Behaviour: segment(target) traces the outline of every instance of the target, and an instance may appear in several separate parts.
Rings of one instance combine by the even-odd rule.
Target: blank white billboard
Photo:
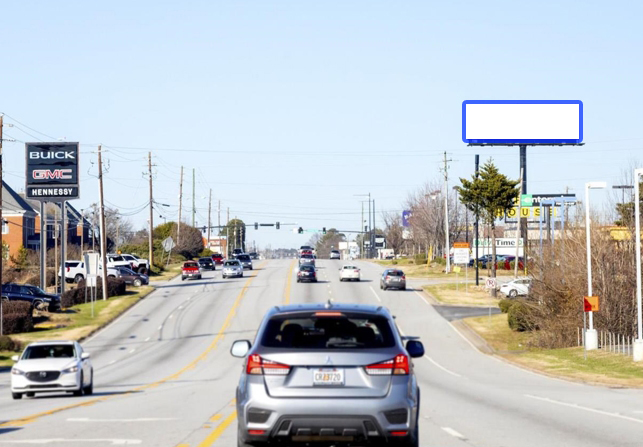
[[[582,101],[515,101],[463,101],[463,141],[470,144],[576,144],[581,142],[583,138],[582,117]]]

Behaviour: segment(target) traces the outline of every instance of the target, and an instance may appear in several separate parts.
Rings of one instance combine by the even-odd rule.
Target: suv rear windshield
[[[66,261],[65,264],[66,267],[70,267],[72,268],[77,267],[80,263],[80,261]]]
[[[404,276],[404,274],[402,271],[398,270],[391,270],[387,272],[387,276]]]
[[[250,261],[251,259],[249,255],[245,254],[243,255],[238,255],[237,258],[240,261]]]
[[[300,268],[301,271],[315,271],[315,268],[311,265],[302,265]]]
[[[304,254],[300,256],[302,257],[300,258],[307,259],[313,259],[313,255],[309,254]]]
[[[360,349],[389,348],[395,346],[395,340],[388,319],[381,316],[357,313],[339,313],[341,316],[322,316],[318,314],[331,313],[333,312],[319,312],[279,315],[270,319],[262,336],[261,343],[264,347],[310,350],[315,349]]]
[[[200,258],[199,261],[201,262],[210,263],[212,262],[211,258],[205,257],[204,258]]]

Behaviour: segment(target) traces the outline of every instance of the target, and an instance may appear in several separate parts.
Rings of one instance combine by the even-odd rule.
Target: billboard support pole
[[[519,145],[520,151],[520,161],[521,183],[521,194],[527,194],[527,145],[524,144]],[[524,268],[526,273],[527,267],[529,241],[528,226],[527,219],[519,215],[520,223],[520,237],[524,238],[523,241],[523,250]]]
[[[60,295],[64,294],[66,281],[65,270],[66,246],[67,241],[66,234],[66,225],[65,227],[66,219],[66,201],[62,201],[61,204],[62,213],[61,226],[61,258],[60,263],[62,271],[61,278],[61,288]],[[55,273],[58,274],[58,272]]]
[[[40,200],[40,286],[42,290],[46,290],[47,283],[46,278],[46,261],[47,241],[45,227],[45,202]]]
[[[475,221],[475,252],[476,250],[475,259],[475,264],[476,272],[475,276],[476,280],[476,286],[479,286],[479,226],[479,214],[476,210]],[[477,179],[479,170],[479,154],[475,154],[475,175]]]

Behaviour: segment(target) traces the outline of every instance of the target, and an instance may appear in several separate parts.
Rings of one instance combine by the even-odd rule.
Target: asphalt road
[[[380,291],[378,281],[381,267],[360,261],[364,282],[340,284],[337,274],[342,261],[318,261],[320,283],[298,284],[294,279],[295,260],[256,262],[257,269],[241,279],[221,280],[220,271],[206,273],[203,280],[168,282],[83,346],[91,353],[95,369],[95,395],[90,397],[47,396],[11,401],[8,373],[0,374],[0,445],[51,445],[70,446],[133,445],[156,446],[236,446],[236,424],[233,401],[242,361],[229,356],[230,344],[236,339],[252,339],[267,308],[284,303],[338,301],[386,305],[397,317],[397,324],[406,335],[421,336],[428,354],[414,363],[422,391],[420,432],[422,446],[643,446],[643,391],[590,386],[553,379],[525,371],[479,352],[416,291]]]

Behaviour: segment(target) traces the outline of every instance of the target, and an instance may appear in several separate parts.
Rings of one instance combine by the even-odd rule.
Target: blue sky
[[[305,228],[358,229],[361,211],[358,194],[372,192],[378,210],[400,210],[408,193],[426,181],[439,179],[439,162],[445,150],[451,159],[451,179],[472,175],[475,152],[484,160],[491,156],[506,175],[519,178],[518,148],[470,148],[461,142],[461,102],[466,99],[580,99],[585,103],[584,146],[579,148],[533,148],[528,155],[528,189],[532,194],[570,191],[582,195],[585,181],[603,180],[611,184],[622,183],[621,172],[643,153],[640,118],[643,34],[639,31],[643,5],[630,1],[544,1],[529,4],[515,1],[255,1],[11,2],[2,6],[3,47],[0,75],[0,111],[7,114],[5,134],[19,141],[4,143],[5,178],[17,191],[24,187],[24,145],[19,142],[60,138],[82,142],[81,197],[74,205],[80,209],[97,200],[96,143],[103,143],[109,163],[105,186],[107,204],[120,208],[139,227],[146,224],[147,181],[143,178],[148,148],[153,152],[156,200],[173,206],[154,213],[174,220],[177,216],[179,168],[185,166],[184,210],[191,209],[192,169],[196,169],[197,223],[206,224],[208,189],[226,210],[248,222],[295,222]],[[299,246],[309,239],[282,228],[249,233],[260,246]],[[612,193],[595,192],[598,201]]]

